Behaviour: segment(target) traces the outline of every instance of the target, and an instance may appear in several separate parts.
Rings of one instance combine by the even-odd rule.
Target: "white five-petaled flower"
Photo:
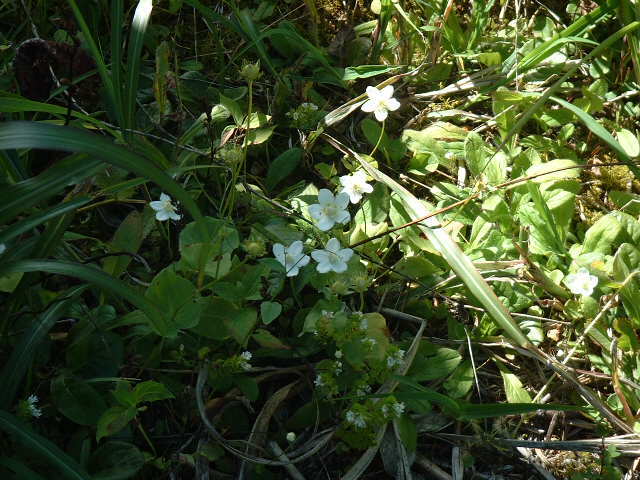
[[[303,242],[299,240],[286,247],[279,243],[274,244],[272,250],[277,261],[283,265],[286,271],[286,276],[291,277],[298,275],[299,269],[307,265],[311,258],[303,253]]]
[[[293,432],[288,432],[286,436],[287,441],[291,443],[295,442],[296,438],[296,434]]]
[[[353,250],[348,248],[341,248],[340,242],[335,238],[333,238],[328,241],[325,249],[321,250],[314,250],[311,254],[314,260],[318,262],[317,271],[321,273],[325,273],[332,271],[339,273],[347,271],[347,263],[351,258],[353,254]]]
[[[389,85],[380,90],[375,87],[370,86],[366,88],[368,99],[361,107],[362,111],[369,113],[373,112],[377,120],[381,122],[387,118],[388,112],[397,110],[400,106],[399,101],[393,98],[394,86]]]
[[[37,406],[37,404],[39,400],[37,396],[33,394],[27,398],[27,404],[29,412],[32,416],[36,418],[41,417],[42,413],[41,409]]]
[[[340,193],[335,196],[327,189],[321,189],[318,194],[318,204],[313,204],[309,206],[309,213],[317,225],[320,230],[325,231],[330,230],[336,223],[343,224],[350,220],[350,215],[346,208],[349,202],[349,195],[346,193]]]
[[[579,295],[590,296],[598,283],[598,279],[596,276],[590,275],[588,270],[585,268],[580,268],[577,273],[569,274],[564,280],[564,282],[572,293]]]
[[[346,412],[346,418],[347,422],[353,424],[357,428],[366,428],[366,422],[364,416],[360,413],[350,410]]]
[[[366,172],[362,170],[358,170],[352,175],[341,176],[339,180],[343,187],[342,192],[347,193],[352,204],[358,203],[362,198],[364,193],[370,193],[373,191],[373,187],[366,182]]]
[[[152,209],[156,211],[156,219],[159,221],[165,221],[169,219],[175,220],[179,220],[182,216],[176,213],[177,206],[173,205],[171,197],[162,192],[158,201],[153,201],[149,204]]]

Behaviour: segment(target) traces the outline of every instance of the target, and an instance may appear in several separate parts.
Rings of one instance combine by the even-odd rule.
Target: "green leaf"
[[[285,350],[291,348],[286,345],[280,340],[268,331],[264,329],[258,329],[252,336],[253,340],[261,346],[261,347],[271,349],[280,349]]]
[[[99,393],[87,383],[82,380],[60,375],[51,382],[51,390],[53,402],[61,413],[70,420],[78,424],[88,426],[96,425],[98,420],[107,408],[105,401]]]
[[[466,360],[458,366],[444,383],[444,386],[449,396],[456,399],[464,397],[472,388],[474,381],[473,367],[471,361]]]
[[[259,396],[259,389],[257,381],[253,377],[239,375],[235,375],[233,379],[234,384],[239,388],[249,401],[256,401]]]
[[[145,457],[141,451],[135,446],[129,443],[118,441],[110,441],[105,443],[92,453],[90,464],[92,475],[92,480],[126,480],[135,477],[136,473],[140,471],[145,463]]]
[[[137,408],[133,406],[128,406],[118,405],[110,408],[102,414],[98,422],[97,426],[96,441],[100,441],[101,438],[115,434],[124,428],[130,421],[134,419],[137,413]]]
[[[153,304],[162,311],[164,316],[168,320],[167,329],[162,336],[174,337],[180,329],[191,328],[198,324],[200,320],[201,305],[198,301],[199,296],[194,285],[189,281],[177,275],[171,267],[167,267],[155,276],[144,296]]]
[[[435,347],[429,344],[423,344],[417,354],[407,375],[416,381],[424,381],[433,380],[446,377],[454,371],[461,361],[461,355],[455,350],[443,347]]]
[[[417,445],[417,430],[415,422],[407,415],[402,415],[397,421],[399,435],[402,442],[406,449],[410,453],[415,452]]]
[[[613,275],[616,281],[624,284],[619,291],[623,304],[624,308],[632,322],[633,328],[640,329],[640,276],[638,272],[640,271],[640,250],[636,247],[627,243],[623,243],[618,249],[614,257],[613,264]]]
[[[617,139],[620,145],[625,152],[629,157],[637,157],[640,153],[640,143],[635,135],[630,131],[626,129],[622,129],[617,132]]]
[[[267,190],[271,191],[282,181],[287,178],[290,174],[296,170],[303,156],[303,150],[296,147],[285,151],[275,158],[273,162],[270,164],[265,181],[265,185]]]
[[[37,434],[27,425],[12,415],[4,411],[0,410],[0,429],[16,439],[24,445],[29,453],[43,458],[60,472],[64,478],[72,480],[90,480],[89,476],[77,462],[54,444],[43,437]]]
[[[272,302],[266,301],[261,303],[260,308],[261,317],[264,324],[268,325],[279,316],[282,311],[282,305],[277,302]]]
[[[498,362],[497,364],[503,379],[507,401],[510,403],[531,403],[532,399],[528,392],[523,387],[522,383],[517,376],[509,371],[505,366]]]
[[[239,245],[239,235],[233,224],[226,221],[209,217],[203,217],[202,219],[189,224],[180,232],[179,247],[182,258],[188,266],[199,271],[205,271],[213,276],[219,270],[218,257],[232,253]]]
[[[153,381],[147,381],[137,384],[133,391],[134,402],[137,405],[143,402],[151,402],[168,399],[175,398],[173,394],[168,390],[164,384]]]
[[[400,69],[400,66],[376,65],[359,65],[361,66],[346,67],[341,80],[348,81],[363,78],[367,78],[391,72]]]

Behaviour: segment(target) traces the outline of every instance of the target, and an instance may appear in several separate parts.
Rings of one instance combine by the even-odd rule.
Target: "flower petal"
[[[347,206],[349,203],[349,194],[344,192],[340,192],[336,197],[335,199],[335,203],[340,209],[344,210]]]
[[[169,219],[169,216],[166,210],[161,210],[156,213],[156,219],[159,221],[165,221]]]
[[[308,210],[311,217],[315,219],[319,219],[323,214],[322,213],[322,205],[318,204],[313,204],[308,207]]]
[[[149,203],[149,206],[154,210],[162,210],[163,208],[163,202],[159,201],[153,201]]]
[[[335,221],[338,223],[342,224],[347,223],[350,219],[350,213],[345,210],[340,213],[341,214],[336,215]]]
[[[310,258],[308,255],[304,255],[297,261],[296,266],[301,268],[302,267],[306,266],[310,262]]]
[[[381,122],[387,119],[388,113],[386,109],[382,108],[377,108],[374,112],[375,118],[379,121]]]
[[[347,269],[347,264],[343,262],[340,263],[332,265],[332,270],[337,273],[342,273],[346,271]]]
[[[328,231],[334,226],[335,222],[333,219],[328,217],[324,215],[322,215],[322,216],[316,219],[316,224],[321,231]]]
[[[378,95],[382,98],[386,100],[392,98],[394,92],[394,88],[393,85],[387,85],[381,90],[379,90],[380,94]]]
[[[354,253],[352,249],[348,248],[340,249],[337,253],[338,257],[344,262],[348,262],[352,257]]]
[[[160,201],[162,202],[169,201],[169,202],[171,201],[171,197],[164,193],[161,193],[160,197]]]
[[[400,102],[396,99],[394,98],[390,98],[390,99],[386,101],[386,107],[389,111],[393,111],[397,110],[401,106]]]
[[[328,261],[328,253],[324,250],[315,250],[311,252],[311,256],[316,262],[321,263],[327,263]]]
[[[327,243],[325,249],[330,252],[337,253],[340,249],[341,246],[339,241],[335,238],[331,238]]]
[[[371,86],[367,86],[366,89],[366,93],[369,98],[374,101],[381,99],[381,91],[379,90],[375,87]]]
[[[374,102],[373,100],[368,100],[361,106],[361,110],[367,113],[371,113],[372,112],[377,108],[378,102]]]
[[[293,242],[292,242],[287,249],[287,253],[293,257],[297,257],[302,253],[303,249],[303,245],[302,241],[298,240]]]
[[[320,205],[323,205],[334,202],[334,196],[329,189],[321,189],[318,193],[318,200]]]

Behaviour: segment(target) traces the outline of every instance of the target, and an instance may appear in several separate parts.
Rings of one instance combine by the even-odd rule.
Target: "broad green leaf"
[[[161,310],[168,323],[167,330],[163,336],[173,337],[182,329],[193,327],[199,323],[200,319],[201,305],[198,301],[199,296],[194,285],[188,280],[177,275],[169,266],[156,275],[147,290],[145,296],[151,303]]]
[[[623,228],[620,222],[612,215],[605,215],[599,219],[589,228],[585,234],[582,251],[584,253],[597,252],[605,254],[609,254],[611,250],[620,240],[623,236]]]
[[[454,371],[461,361],[461,355],[455,350],[443,347],[435,347],[431,345],[423,343],[417,354],[407,375],[415,381],[424,381],[433,380],[446,377]]]
[[[261,347],[269,349],[279,349],[286,350],[291,348],[286,345],[279,339],[267,330],[263,329],[258,329],[252,336],[253,340],[261,346]]]
[[[360,78],[367,78],[390,72],[402,68],[398,66],[380,65],[361,65],[359,66],[349,67],[345,68],[345,70],[342,79],[346,81],[354,80]]]
[[[133,393],[134,400],[136,405],[143,402],[151,402],[174,398],[174,395],[161,383],[153,381],[146,381],[140,383],[134,388]]]
[[[617,139],[620,144],[622,148],[629,157],[637,157],[640,153],[640,143],[636,135],[635,135],[630,131],[626,129],[622,129],[617,132]]]
[[[52,399],[57,408],[65,417],[78,424],[88,426],[96,425],[98,420],[107,408],[105,401],[99,393],[87,383],[80,379],[60,375],[51,382],[51,387]]]
[[[279,316],[282,311],[282,305],[277,302],[263,301],[260,306],[260,312],[263,323],[267,325],[269,324]]]
[[[527,391],[524,388],[521,381],[516,375],[512,373],[504,366],[498,362],[497,364],[499,368],[504,384],[506,397],[509,403],[531,403],[532,401],[531,397]]]
[[[4,411],[0,410],[0,429],[24,445],[30,453],[43,458],[59,472],[64,478],[72,480],[89,480],[91,478],[77,462],[54,444],[48,440],[34,432],[31,427],[12,415]]]
[[[112,252],[124,252],[132,254],[136,254],[146,236],[154,224],[153,215],[149,208],[142,213],[135,211],[131,212],[122,222],[116,231],[110,243]],[[127,268],[133,259],[130,255],[118,255],[107,257],[104,261],[103,268],[105,272],[115,277],[120,276]]]
[[[632,322],[633,327],[637,329],[640,328],[640,250],[636,247],[627,243],[625,243],[620,246],[615,254],[613,262],[613,274],[615,279],[619,282],[623,284],[619,291],[625,310]]]
[[[99,442],[101,438],[115,434],[124,428],[130,421],[134,419],[137,413],[136,407],[130,406],[117,405],[110,408],[103,413],[98,422],[97,425],[96,441]]]
[[[473,367],[471,361],[466,360],[459,364],[454,371],[444,383],[444,386],[449,396],[456,399],[464,397],[472,388],[474,381]]]
[[[267,190],[271,191],[282,181],[295,171],[303,157],[303,150],[299,148],[295,147],[285,151],[275,158],[269,166],[265,183]]]
[[[132,478],[140,471],[146,462],[145,457],[141,451],[135,446],[129,443],[118,441],[110,441],[105,443],[92,453],[89,465],[92,473],[91,480],[126,480]]]

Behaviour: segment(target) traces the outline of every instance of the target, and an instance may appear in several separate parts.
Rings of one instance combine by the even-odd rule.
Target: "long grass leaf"
[[[159,334],[165,336],[172,334],[165,315],[153,304],[121,281],[112,277],[101,270],[90,266],[67,261],[31,259],[4,263],[0,264],[0,275],[4,275],[19,272],[43,272],[78,278],[112,293],[126,300],[145,313],[153,329]]]
[[[578,118],[592,133],[600,138],[609,145],[628,166],[633,172],[636,177],[640,179],[640,168],[633,164],[631,159],[617,140],[593,117],[588,113],[572,104],[559,98],[554,97],[550,97],[550,99],[575,114]]]
[[[91,198],[87,196],[83,196],[42,211],[13,224],[0,232],[0,243],[6,243],[18,236],[52,219],[70,212],[90,202]]]
[[[0,125],[0,149],[37,148],[88,153],[93,159],[85,160],[91,164],[95,158],[137,174],[154,182],[170,195],[181,203],[195,219],[203,218],[199,208],[188,193],[177,183],[148,160],[118,145],[103,137],[77,129],[32,122],[20,122],[8,122]],[[4,221],[0,215],[0,222]]]
[[[50,441],[34,432],[31,427],[27,425],[14,416],[5,411],[0,410],[0,430],[2,430],[26,446],[29,452],[42,457],[59,470],[63,477],[72,480],[90,480],[90,477],[76,461]]]
[[[37,176],[4,188],[0,193],[0,223],[6,223],[12,220],[16,215],[62,191],[74,180],[80,181],[101,171],[105,164],[98,159],[91,159],[83,155],[73,155],[64,159]],[[14,148],[9,146],[5,147],[3,143],[3,136],[1,132],[5,125],[0,125],[0,149],[7,148]]]
[[[123,21],[124,17],[123,4],[123,0],[111,0],[111,69],[112,81],[114,89],[114,101],[121,109],[122,103],[122,60],[123,38]],[[124,128],[124,123],[119,125]]]
[[[140,0],[135,11],[132,23],[127,52],[127,75],[126,84],[124,92],[125,98],[125,128],[132,129],[135,125],[135,120],[136,102],[140,69],[142,48],[144,44],[144,38],[150,18],[153,5],[151,0]]]
[[[76,301],[76,297],[86,289],[86,285],[73,289],[64,295],[64,299],[56,302],[37,318],[22,336],[14,348],[8,360],[5,364],[0,374],[0,380],[3,386],[0,390],[0,409],[8,409],[13,402],[24,375],[31,366],[33,357],[37,348],[58,319],[64,315],[71,304]]]
[[[507,133],[498,150],[502,149],[510,141],[511,137],[517,133],[560,87],[566,81],[584,64],[604,51],[611,48],[613,44],[629,33],[640,28],[640,21],[636,21],[622,28],[606,39],[578,62],[577,64],[573,66],[542,94],[535,103],[520,116],[514,125]]]
[[[121,104],[117,103],[116,99],[117,97],[114,89],[114,85],[112,80],[111,73],[107,68],[104,58],[93,37],[92,32],[77,5],[76,0],[67,0],[72,9],[79,27],[82,32],[84,41],[85,41],[90,52],[96,63],[98,70],[109,100],[115,110],[120,126],[124,125]]]

